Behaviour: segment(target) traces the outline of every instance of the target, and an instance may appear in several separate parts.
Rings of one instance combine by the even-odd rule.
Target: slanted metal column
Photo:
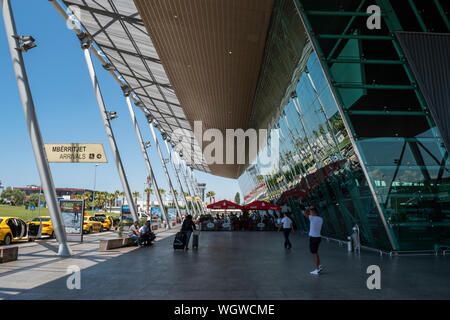
[[[178,169],[183,178],[183,180],[186,186],[188,194],[191,199],[192,210],[195,217],[197,214],[197,212],[194,203],[191,191],[188,184],[186,177],[183,172],[182,161],[183,160],[179,158],[178,155],[175,154],[177,158],[178,162]]]
[[[193,204],[196,208],[199,215],[202,214],[202,210],[200,208],[196,199],[195,199],[197,195],[196,194],[195,188],[194,188],[189,176],[189,174],[187,170],[187,165],[184,163],[185,166],[183,170],[186,175],[187,180],[190,185],[190,187],[192,190],[192,202]]]
[[[90,39],[86,35],[81,38],[82,47],[92,83],[96,96],[100,113],[102,118],[108,139],[116,164],[121,182],[128,202],[130,207],[130,210],[134,220],[137,221],[138,217],[135,205],[129,185],[127,179],[118,149],[107,112],[102,95],[90,54],[89,49],[91,45]]]
[[[196,188],[196,191],[201,200],[200,200],[199,204],[203,213],[205,213],[205,211],[203,205],[203,201],[201,195],[200,189],[198,187],[198,182],[195,176],[195,174],[193,170],[191,169],[192,176],[195,188]]]
[[[178,173],[174,163],[173,160],[172,154],[169,148],[167,140],[164,140],[167,152],[175,175],[178,183],[185,203],[186,211],[187,212],[189,212],[188,203],[185,195],[184,192],[182,184],[178,175]]]
[[[193,190],[194,197],[197,197],[197,191],[193,182],[190,175],[189,168],[190,167],[186,166],[186,173],[189,183],[190,183]],[[197,200],[195,200],[196,206],[197,204],[198,212],[201,213],[199,214],[204,213],[202,206],[199,204]]]
[[[162,200],[154,173],[152,169],[148,155],[146,146],[143,141],[141,133],[132,105],[131,100],[129,96],[130,93],[124,89],[124,95],[126,96],[126,100],[131,119],[133,123],[135,130],[141,149],[147,168],[149,176],[151,177],[152,182],[159,205],[163,216],[166,220],[167,224],[167,228],[170,229],[169,219]]]
[[[27,126],[41,182],[49,209],[50,216],[52,221],[53,227],[59,246],[57,256],[71,256],[71,251],[67,243],[66,234],[62,217],[58,203],[55,188],[47,159],[33,100],[30,88],[20,45],[17,35],[15,23],[9,0],[0,0],[6,33],[17,83]]]
[[[174,202],[176,207],[177,215],[178,215],[181,220],[182,218],[181,213],[179,208],[177,199],[175,195],[175,193],[167,168],[166,163],[164,159],[161,151],[159,145],[156,134],[155,133],[152,121],[149,121],[149,123],[151,131],[156,147],[163,169],[164,172],[168,183],[173,196]]]

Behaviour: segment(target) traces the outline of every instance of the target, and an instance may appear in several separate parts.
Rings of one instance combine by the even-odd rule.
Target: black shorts
[[[309,240],[310,252],[314,254],[318,252],[319,245],[321,241],[321,237],[310,237]]]

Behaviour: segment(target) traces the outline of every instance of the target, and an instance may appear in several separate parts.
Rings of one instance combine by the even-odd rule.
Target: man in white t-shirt
[[[321,230],[323,223],[323,218],[319,217],[317,211],[313,205],[308,208],[302,213],[310,222],[309,241],[310,251],[313,255],[316,269],[309,273],[317,275],[321,272],[323,268],[320,263],[320,259],[318,254],[318,250],[321,239]]]
[[[291,249],[292,247],[292,245],[289,239],[289,235],[291,231],[294,233],[294,230],[292,220],[288,217],[287,213],[284,213],[284,217],[281,220],[278,232],[282,229],[283,229],[283,231],[285,239],[284,245],[286,249]]]

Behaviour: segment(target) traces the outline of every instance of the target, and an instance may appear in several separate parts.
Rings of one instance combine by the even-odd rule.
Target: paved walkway
[[[173,251],[172,244],[174,231],[167,231],[159,234],[159,241],[149,248],[124,248],[105,253],[98,252],[98,238],[113,235],[100,234],[90,236],[87,244],[72,246],[77,256],[67,259],[58,259],[47,248],[57,249],[50,241],[34,244],[20,249],[20,258],[16,262],[0,265],[0,298],[21,299],[226,299],[450,299],[450,257],[418,256],[389,257],[363,251],[360,256],[347,253],[346,249],[332,242],[323,241],[320,250],[325,270],[319,277],[308,274],[313,268],[306,236],[296,234],[293,238],[293,250],[283,249],[283,234],[274,232],[201,232],[199,251]],[[68,290],[66,284],[67,276],[67,265],[79,265],[81,269],[81,290]],[[378,265],[381,269],[381,290],[368,290],[366,284],[368,276],[366,272],[368,265]],[[83,250],[77,251],[77,246],[82,246]]]

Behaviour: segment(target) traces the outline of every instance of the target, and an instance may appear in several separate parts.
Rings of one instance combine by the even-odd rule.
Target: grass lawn
[[[0,217],[6,217],[4,216],[21,218],[24,220],[31,220],[36,217],[37,217],[38,214],[37,207],[35,211],[25,210],[25,206],[6,206],[0,205]],[[43,216],[49,216],[49,213],[47,208],[40,208],[40,215]]]
[[[25,206],[6,206],[0,205],[0,217],[16,217],[21,218],[26,221],[27,220],[31,220],[36,217],[38,216],[38,214],[37,207],[35,211],[25,210]],[[47,208],[40,208],[40,216],[49,216],[49,212]],[[117,217],[121,216],[120,215],[119,213],[113,213],[109,214],[109,212],[105,214]],[[87,212],[91,215],[91,211]],[[98,213],[102,213],[104,212],[100,212]]]

